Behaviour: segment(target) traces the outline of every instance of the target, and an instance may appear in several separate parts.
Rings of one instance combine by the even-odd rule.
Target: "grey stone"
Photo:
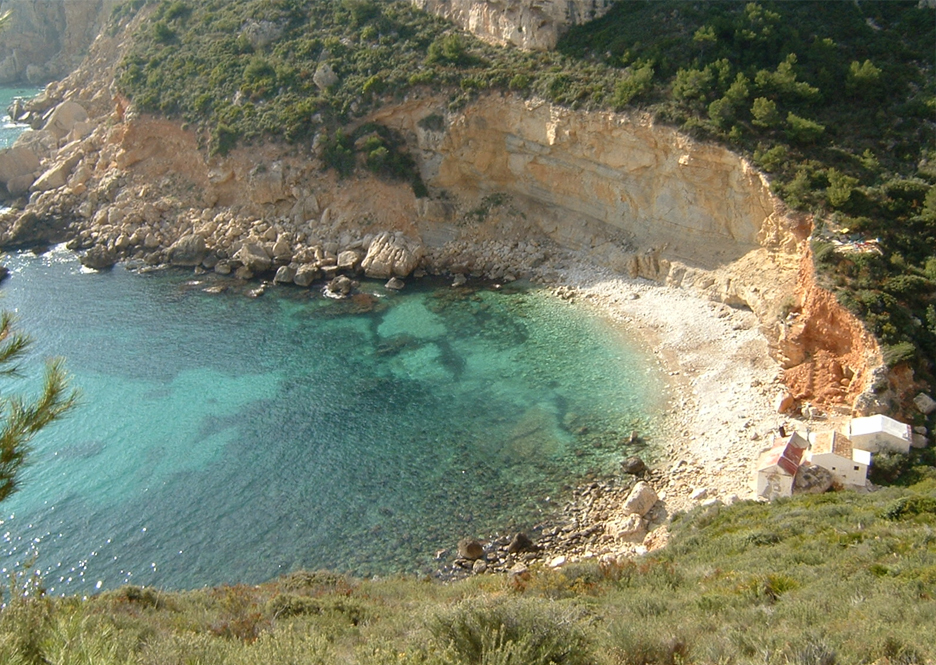
[[[800,465],[794,477],[792,492],[794,494],[819,494],[828,491],[833,486],[833,477],[830,471],[822,467],[806,462]]]
[[[484,554],[484,547],[478,540],[471,538],[463,538],[458,543],[457,549],[459,557],[470,560],[476,560],[481,558]]]
[[[393,277],[385,284],[385,288],[392,290],[401,290],[405,287],[405,283],[401,280],[399,278]]]
[[[538,549],[534,542],[523,532],[518,532],[513,537],[508,546],[508,552],[514,554],[522,552],[534,551]]]
[[[105,246],[101,245],[95,245],[79,258],[81,262],[85,267],[97,270],[105,270],[114,266],[116,262],[116,257],[113,253],[109,252]]]
[[[914,398],[913,403],[919,411],[925,415],[928,415],[936,411],[936,400],[922,392]]]
[[[254,274],[269,270],[272,265],[272,259],[262,245],[255,243],[245,243],[233,257]]]
[[[643,475],[648,469],[647,464],[639,457],[633,456],[626,459],[622,464],[622,471],[627,474],[636,475]]]
[[[197,266],[202,263],[207,253],[207,250],[204,238],[200,235],[196,234],[191,234],[182,237],[170,246],[168,250],[169,261],[172,265],[179,266]]]
[[[296,268],[290,265],[286,265],[279,267],[273,280],[276,283],[293,283],[297,272]]]
[[[297,285],[303,287],[307,287],[316,279],[320,276],[320,269],[314,264],[302,264],[297,270],[293,281]]]
[[[338,84],[339,78],[331,66],[331,65],[327,63],[321,63],[317,68],[313,76],[313,82],[321,91]]]
[[[356,269],[360,261],[360,257],[358,253],[352,250],[348,250],[340,253],[337,258],[337,265],[340,270],[352,270]]]

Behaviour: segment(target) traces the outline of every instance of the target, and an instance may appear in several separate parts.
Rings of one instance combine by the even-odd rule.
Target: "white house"
[[[907,454],[911,446],[913,434],[911,426],[900,422],[883,415],[876,415],[851,419],[849,426],[848,437],[851,441],[854,448],[872,453],[887,450]]]
[[[811,445],[809,453],[809,460],[812,464],[827,469],[832,475],[835,481],[845,487],[856,488],[865,486],[871,455],[868,451],[855,449],[851,440],[839,432],[833,431],[828,431],[815,434],[811,439]]]
[[[763,451],[759,457],[757,469],[755,476],[755,492],[758,497],[770,500],[785,496],[791,496],[794,478],[808,446],[808,442],[795,432],[788,436],[775,438],[773,447]]]

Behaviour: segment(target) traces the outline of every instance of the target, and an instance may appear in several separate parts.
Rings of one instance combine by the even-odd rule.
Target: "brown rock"
[[[458,542],[458,553],[459,557],[473,561],[481,558],[484,554],[484,547],[478,540],[470,538],[464,538]]]

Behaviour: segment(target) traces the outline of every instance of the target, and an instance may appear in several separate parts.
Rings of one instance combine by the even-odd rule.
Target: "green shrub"
[[[885,347],[883,354],[885,364],[889,367],[893,367],[904,362],[907,362],[913,359],[917,352],[915,345],[912,342],[904,341]]]
[[[651,65],[647,64],[637,68],[626,71],[624,76],[615,84],[612,103],[616,110],[620,110],[629,105],[632,100],[647,93],[651,90],[654,70]]]
[[[787,116],[787,132],[790,139],[796,142],[805,144],[814,143],[822,135],[825,130],[824,126],[814,121],[798,116],[790,111]]]
[[[754,100],[751,109],[752,123],[757,126],[768,128],[775,127],[780,123],[781,119],[774,101],[763,97],[759,97]]]
[[[532,598],[469,598],[460,602],[450,610],[437,613],[430,621],[430,631],[441,646],[451,648],[456,656],[456,662],[471,665],[478,663],[498,663],[514,665],[584,665],[591,662],[587,641],[581,625],[582,614],[572,607]]]
[[[921,515],[932,516],[936,516],[936,497],[932,496],[919,495],[903,496],[885,508],[884,514],[885,518],[891,520],[905,519]]]

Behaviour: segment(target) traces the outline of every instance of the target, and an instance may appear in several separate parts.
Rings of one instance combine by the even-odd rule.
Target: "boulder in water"
[[[313,281],[319,277],[320,271],[317,265],[313,264],[304,264],[299,266],[293,280],[296,285],[303,287],[309,286]]]
[[[83,266],[96,270],[106,270],[112,268],[117,261],[116,256],[112,253],[103,245],[95,245],[79,258]]]
[[[173,244],[168,250],[169,261],[172,265],[179,266],[197,266],[201,264],[207,254],[207,250],[205,240],[201,235],[195,234],[191,234],[182,237]]]
[[[404,237],[384,232],[375,237],[371,242],[368,248],[367,254],[360,264],[368,278],[387,279],[394,276],[402,278],[407,277],[416,267],[423,254],[423,249],[421,245],[408,242]]]
[[[252,273],[259,273],[264,272],[270,269],[272,265],[272,259],[266,251],[263,246],[257,243],[245,243],[233,257]]]

